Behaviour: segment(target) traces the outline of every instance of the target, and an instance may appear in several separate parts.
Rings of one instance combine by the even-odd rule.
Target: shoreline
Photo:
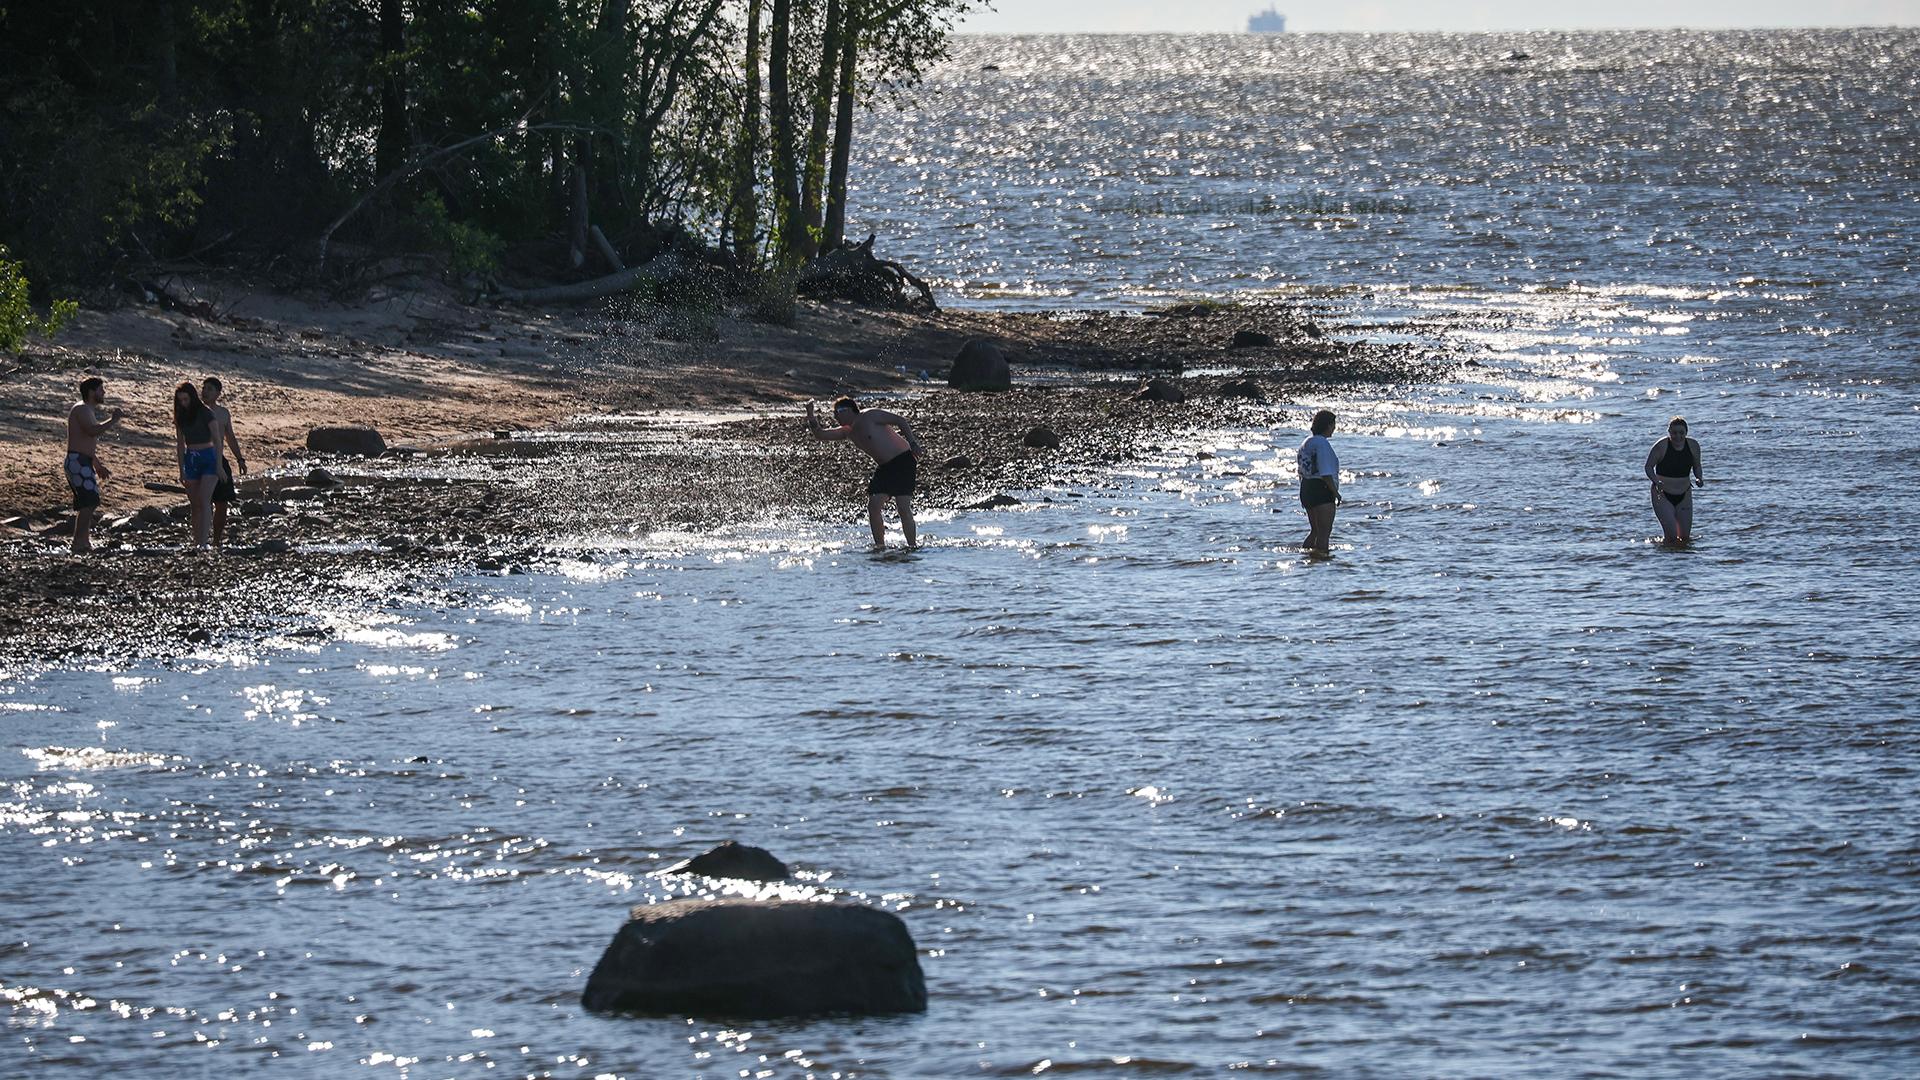
[[[722,318],[685,336],[669,323],[596,312],[469,308],[434,290],[353,307],[253,296],[210,319],[138,308],[89,314],[69,340],[32,349],[0,378],[0,521],[0,668],[169,660],[204,648],[331,636],[319,610],[378,610],[409,598],[457,604],[461,575],[511,573],[583,555],[583,537],[725,527],[770,518],[854,523],[864,518],[865,464],[843,448],[817,445],[801,430],[800,402],[853,391],[907,413],[927,444],[918,509],[969,510],[1043,485],[1091,478],[1143,449],[1201,428],[1268,426],[1291,413],[1300,390],[1432,382],[1450,370],[1448,361],[1411,348],[1338,341],[1295,308],[1186,304],[1156,316],[1087,312],[1053,315],[958,310],[919,316],[805,302],[792,328]],[[65,551],[60,423],[74,382],[90,373],[108,379],[109,403],[167,392],[175,378],[219,374],[256,474],[242,479],[224,552],[209,556],[185,551],[184,499],[139,485],[168,479],[171,448],[143,414],[101,447],[113,469],[92,556]],[[978,336],[1002,345],[1016,376],[1012,391],[970,394],[945,388],[944,372],[964,341]],[[392,445],[379,459],[306,454],[308,425],[371,422]],[[1143,377],[1161,378],[1187,395],[1183,403],[1134,399]],[[1027,447],[1022,435],[1038,425],[1059,434],[1059,447]],[[1273,345],[1228,349],[1240,330],[1271,335]],[[307,483],[317,465],[339,482]]]

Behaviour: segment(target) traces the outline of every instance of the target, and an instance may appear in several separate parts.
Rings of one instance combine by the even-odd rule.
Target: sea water
[[[48,1075],[935,1077],[968,1075],[1907,1076],[1920,1056],[1920,677],[1915,589],[1916,350],[1917,32],[967,39],[902,110],[871,119],[854,217],[972,304],[1130,309],[1181,298],[1279,297],[1313,305],[1336,335],[1404,339],[1471,364],[1456,382],[1313,395],[1259,430],[1190,430],[1091,485],[1021,492],[1014,509],[931,516],[918,554],[870,557],[858,520],[757,522],[714,535],[603,536],[557,572],[465,581],[472,604],[340,621],[336,636],[107,671],[17,671],[0,678],[0,888],[4,1071]],[[577,997],[626,907],[694,889],[652,873],[727,837],[767,847],[800,871],[788,893],[880,905],[904,918],[921,951],[932,1003],[923,1016],[764,1022],[590,1016]],[[1336,409],[1345,494],[1330,559],[1306,559],[1290,463],[1308,409]],[[1660,547],[1641,463],[1671,414],[1685,414],[1705,458],[1693,546]]]

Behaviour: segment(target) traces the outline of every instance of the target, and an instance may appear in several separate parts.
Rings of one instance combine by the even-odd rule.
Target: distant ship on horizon
[[[1272,5],[1266,11],[1251,16],[1248,21],[1247,29],[1249,33],[1268,33],[1275,34],[1284,33],[1286,28],[1285,16],[1279,13]]]

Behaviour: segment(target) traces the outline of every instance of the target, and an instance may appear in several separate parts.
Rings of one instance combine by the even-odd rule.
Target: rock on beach
[[[331,425],[312,428],[307,434],[306,447],[309,452],[375,457],[384,454],[387,448],[384,439],[374,427],[360,425]]]
[[[949,372],[948,385],[955,389],[971,391],[1009,391],[1012,385],[1009,363],[1005,354],[997,345],[984,339],[975,338],[967,341],[962,347]]]

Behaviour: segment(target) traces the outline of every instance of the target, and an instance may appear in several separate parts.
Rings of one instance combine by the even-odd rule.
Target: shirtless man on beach
[[[240,475],[248,471],[247,461],[233,431],[230,411],[218,403],[224,386],[217,376],[208,376],[201,385],[201,399],[220,424],[220,438],[233,452],[233,461],[238,463]],[[234,471],[231,463],[223,456],[221,460],[217,483],[212,496],[214,512],[212,526],[212,544],[217,548],[222,546],[227,522],[229,506],[237,497]]]
[[[97,438],[122,420],[123,413],[117,407],[104,422],[99,418],[99,410],[104,404],[104,384],[100,377],[89,377],[79,384],[80,400],[70,407],[67,417],[67,451],[65,459],[65,473],[72,496],[75,519],[71,550],[76,555],[91,551],[90,532],[94,513],[100,502],[99,482],[110,478],[111,471],[97,460]]]
[[[878,463],[869,485],[869,519],[876,551],[885,548],[884,506],[889,499],[895,503],[908,549],[917,547],[916,525],[912,513],[911,498],[917,478],[917,460],[924,450],[906,418],[878,408],[861,409],[853,397],[840,397],[832,408],[838,427],[826,427],[816,418],[814,402],[807,402],[807,427],[815,440],[850,440]]]

